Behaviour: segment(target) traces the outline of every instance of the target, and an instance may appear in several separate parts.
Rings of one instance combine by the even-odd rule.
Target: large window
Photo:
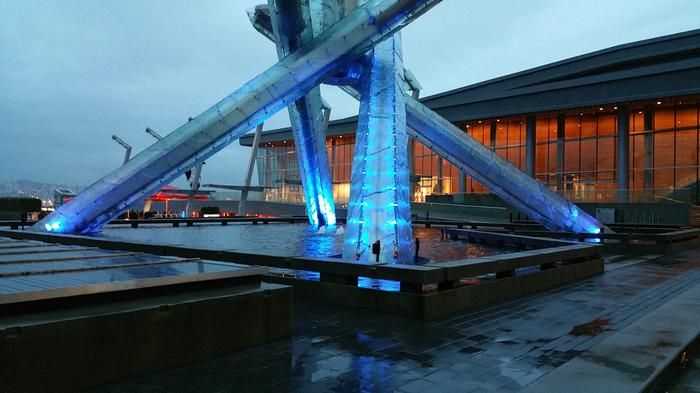
[[[659,101],[635,110],[630,116],[631,144],[630,148],[631,166],[630,187],[642,191],[648,201],[667,199],[698,201],[698,196],[698,118],[698,101],[677,100],[665,102]]]
[[[265,144],[260,147],[256,161],[258,169],[259,183],[268,187],[263,194],[263,199],[267,201],[305,202],[301,184],[294,146],[291,141],[284,141]]]
[[[491,121],[477,121],[463,124],[461,128],[466,130],[470,136],[487,147],[491,147],[491,143],[492,139],[491,134]],[[482,184],[474,180],[470,177],[467,177],[465,181],[465,189],[467,193],[483,193],[489,191]]]
[[[699,147],[700,143],[698,99],[694,98],[648,102],[630,106],[629,185],[616,185],[617,141],[617,106],[611,105],[567,112],[536,115],[535,177],[542,183],[576,201],[615,201],[617,188],[630,188],[632,201],[670,199],[698,201]],[[257,161],[260,183],[272,187],[264,196],[269,200],[304,201],[292,140],[262,145]],[[525,147],[526,129],[524,115],[486,120],[457,122],[455,126],[517,167],[524,171],[526,159]],[[460,174],[456,167],[445,160],[440,160],[430,149],[413,140],[413,200],[424,201],[426,196],[434,194],[455,194],[459,192]],[[353,135],[328,138],[327,148],[332,174],[334,199],[340,203],[348,202],[355,139]],[[484,186],[467,176],[464,180],[466,193],[489,192]]]
[[[617,125],[616,115],[613,108],[604,108],[595,112],[580,113],[576,115],[569,115],[565,117],[564,144],[564,162],[563,171],[557,174],[561,179],[561,187],[566,196],[576,200],[592,202],[614,200],[616,195],[610,191],[615,189],[616,146],[615,141]]]
[[[334,199],[337,203],[347,203],[349,199],[352,163],[354,151],[355,138],[353,134],[349,136],[341,136],[334,138],[330,138],[327,143],[329,162],[331,167],[333,195]]]
[[[557,182],[557,133],[557,117],[539,117],[536,121],[536,163],[535,168],[536,178],[543,183],[555,189]]]

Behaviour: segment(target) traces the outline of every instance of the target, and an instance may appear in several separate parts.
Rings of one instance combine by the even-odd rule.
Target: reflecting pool
[[[263,225],[241,224],[217,225],[197,225],[190,227],[173,227],[169,225],[155,225],[132,228],[128,226],[114,226],[106,227],[100,236],[114,239],[233,251],[252,252],[271,255],[292,256],[330,257],[341,253],[343,245],[344,227],[339,225],[338,230],[332,233],[322,228],[318,230],[306,224],[270,224]],[[514,251],[513,249],[483,244],[475,244],[460,240],[443,240],[440,228],[413,227],[413,236],[420,239],[420,248],[419,255],[436,262],[469,258],[473,258]]]

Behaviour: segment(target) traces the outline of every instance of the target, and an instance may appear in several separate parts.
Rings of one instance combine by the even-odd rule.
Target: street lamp
[[[115,141],[125,148],[125,154],[123,162],[122,166],[123,165],[124,165],[129,161],[131,152],[132,151],[132,147],[120,138],[113,134],[112,139]]]

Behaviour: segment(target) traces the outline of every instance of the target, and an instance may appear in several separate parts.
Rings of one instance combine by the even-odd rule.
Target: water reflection
[[[237,224],[224,226],[218,225],[198,225],[191,227],[173,227],[164,225],[142,226],[138,228],[123,227],[111,227],[104,230],[100,236],[114,239],[214,249],[257,253],[281,256],[295,256],[328,257],[340,254],[342,250],[344,237],[344,227],[339,225],[336,231],[319,230],[307,224],[271,224],[264,225]],[[439,228],[413,227],[413,236],[421,239],[420,256],[425,257],[434,262],[473,258],[514,251],[506,248],[490,245],[474,244],[461,240],[442,240]]]
[[[272,224],[262,225],[236,224],[227,226],[213,225],[200,225],[192,227],[146,226],[137,228],[121,227],[104,229],[101,236],[116,239],[223,250],[230,250],[280,256],[302,256],[326,258],[339,255],[342,251],[344,236],[344,227],[339,225],[335,230],[320,229],[304,224]],[[432,262],[438,262],[480,257],[515,251],[512,249],[490,245],[468,243],[463,240],[444,239],[439,228],[413,227],[413,235],[421,240],[420,256]],[[386,291],[400,291],[400,282],[366,277],[358,277],[358,287]],[[321,277],[318,272],[291,269],[271,268],[272,273],[304,280],[318,281]]]
[[[317,230],[311,225],[304,227],[303,235],[300,240],[301,246],[300,251],[300,255],[306,256],[323,257],[327,257],[334,254],[338,248],[338,241],[342,246],[343,236],[341,231],[327,231],[325,226]]]
[[[359,276],[358,279],[358,287],[372,289],[397,292],[400,290],[400,283],[399,281],[379,279],[372,278]]]

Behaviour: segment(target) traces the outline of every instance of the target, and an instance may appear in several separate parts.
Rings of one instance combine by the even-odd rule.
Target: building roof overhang
[[[616,46],[441,93],[421,99],[422,103],[450,121],[465,121],[513,115],[554,111],[607,104],[616,104],[660,98],[700,94],[700,29]],[[327,133],[330,137],[355,133],[357,116],[331,121]],[[291,127],[264,132],[261,136],[261,144],[292,139]],[[240,145],[251,146],[253,137],[249,134],[240,139]]]

